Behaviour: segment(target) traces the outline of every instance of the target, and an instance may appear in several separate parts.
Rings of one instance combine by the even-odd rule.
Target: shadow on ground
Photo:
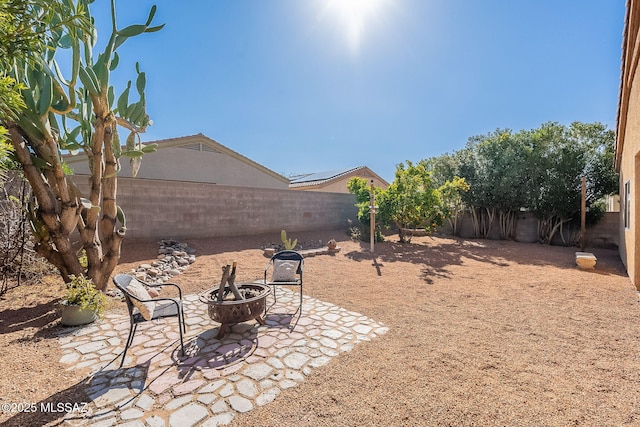
[[[77,414],[79,417],[83,417],[84,412],[89,410],[88,404],[89,400],[85,392],[86,387],[90,385],[90,379],[89,378],[77,383],[66,389],[60,391],[36,403],[30,403],[28,410],[18,413],[1,424],[2,426],[11,427],[38,426],[47,424],[56,425],[63,422],[63,418],[69,413]]]
[[[59,317],[59,315],[56,310],[56,304],[60,299],[55,299],[48,302],[42,302],[34,306],[22,307],[16,309],[8,308],[0,311],[0,334],[5,334],[10,333],[27,328],[32,327],[40,329],[48,325]]]
[[[489,264],[499,267],[507,267],[513,264],[519,264],[541,266],[552,266],[564,269],[576,269],[575,253],[579,248],[543,245],[536,243],[522,243],[510,241],[479,240],[452,238],[423,238],[410,243],[400,243],[389,237],[387,241],[375,244],[373,257],[369,249],[369,244],[361,243],[361,250],[345,253],[348,258],[358,262],[371,261],[379,276],[384,274],[385,263],[404,262],[423,265],[422,276],[426,283],[431,284],[434,278],[451,278],[450,267],[464,264],[465,259]],[[592,272],[599,274],[627,275],[616,250],[595,248],[590,250],[598,257],[597,268]],[[521,251],[523,244],[527,246],[527,251]]]

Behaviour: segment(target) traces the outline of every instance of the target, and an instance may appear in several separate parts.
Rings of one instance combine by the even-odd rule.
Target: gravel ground
[[[342,251],[305,259],[304,294],[365,314],[391,328],[387,334],[339,356],[323,368],[316,369],[301,385],[282,393],[273,403],[234,418],[234,426],[426,426],[523,425],[568,426],[640,425],[640,306],[637,293],[626,275],[616,251],[592,249],[599,261],[594,271],[577,270],[574,258],[576,249],[499,241],[463,240],[441,237],[415,237],[411,244],[396,243],[394,236],[376,246],[375,257],[368,252],[369,245],[350,241],[342,231],[289,234],[306,242],[336,238]],[[3,354],[0,369],[0,402],[83,401],[82,385],[87,372],[67,372],[58,362],[61,353],[54,338],[58,319],[51,307],[60,291],[59,281],[51,280],[43,285],[13,289],[0,303],[0,342]],[[259,247],[280,239],[275,235],[184,241],[197,250],[197,261],[175,280],[186,293],[198,293],[219,283],[222,265],[238,260],[237,281],[260,279],[267,261]],[[125,242],[119,272],[156,258],[157,242]],[[123,310],[124,303],[116,303],[111,310]],[[0,414],[0,423],[15,414]]]

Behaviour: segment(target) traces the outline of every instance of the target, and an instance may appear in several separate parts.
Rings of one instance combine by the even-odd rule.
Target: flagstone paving
[[[361,314],[309,297],[304,297],[303,313],[293,331],[289,327],[298,318],[290,316],[297,308],[298,296],[287,289],[278,289],[278,303],[270,309],[265,319],[266,325],[259,325],[253,321],[234,325],[226,336],[220,340],[215,339],[219,325],[208,317],[206,305],[198,300],[198,295],[186,296],[184,302],[187,327],[184,357],[180,356],[178,326],[175,318],[144,323],[139,326],[122,368],[118,369],[129,328],[129,315],[108,315],[98,323],[86,327],[65,329],[59,339],[64,352],[60,362],[69,365],[69,370],[89,366],[92,371],[87,393],[91,400],[88,412],[82,415],[71,413],[66,420],[73,425],[109,426],[114,425],[159,427],[208,426],[226,425],[237,415],[274,401],[281,391],[299,385],[313,369],[325,365],[338,353],[352,350],[357,343],[370,340],[387,332],[388,328]]]

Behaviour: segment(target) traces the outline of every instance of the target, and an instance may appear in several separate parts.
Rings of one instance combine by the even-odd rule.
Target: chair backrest
[[[271,265],[276,260],[280,260],[297,261],[299,262],[298,267],[296,273],[300,275],[302,274],[304,262],[304,258],[299,252],[291,250],[284,250],[279,252],[278,252],[272,256],[269,262]]]
[[[125,274],[119,274],[113,277],[113,282],[116,287],[122,292],[125,298],[130,315],[133,313],[134,306],[131,293],[128,291],[128,287],[131,281],[135,277]]]

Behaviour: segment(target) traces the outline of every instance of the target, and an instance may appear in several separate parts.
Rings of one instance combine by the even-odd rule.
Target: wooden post
[[[370,249],[372,253],[374,252],[375,230],[375,205],[374,182],[372,178],[370,181]]]
[[[580,242],[580,246],[583,251],[585,246],[586,226],[586,177],[582,176],[581,187],[581,221]]]

